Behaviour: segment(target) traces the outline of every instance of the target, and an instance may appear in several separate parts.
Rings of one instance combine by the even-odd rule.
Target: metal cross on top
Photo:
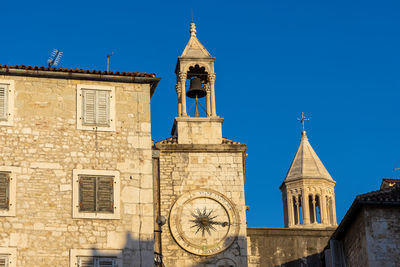
[[[304,122],[307,121],[309,121],[309,119],[306,119],[304,115],[304,112],[301,113],[301,118],[300,119],[298,118],[296,119],[302,123],[303,132],[305,132]]]

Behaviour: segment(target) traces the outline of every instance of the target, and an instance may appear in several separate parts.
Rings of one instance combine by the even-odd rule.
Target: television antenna
[[[60,61],[62,56],[63,52],[62,52],[57,49],[53,49],[53,50],[48,60],[47,61],[49,69],[51,67],[56,67]]]
[[[109,61],[111,56],[115,54],[114,53],[113,51],[112,53],[107,55],[107,73],[109,70]]]

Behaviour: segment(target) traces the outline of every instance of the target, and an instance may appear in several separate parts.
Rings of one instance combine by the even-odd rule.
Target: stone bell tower
[[[306,120],[302,112],[302,119],[297,119],[303,123],[303,130],[301,134],[301,139],[299,147],[286,176],[280,188],[282,192],[284,212],[284,219],[285,227],[294,228],[324,228],[337,226],[336,219],[335,199],[334,188],[335,182],[332,178],[311,146],[304,129],[304,122]]]
[[[171,135],[177,136],[179,144],[220,144],[222,141],[222,125],[223,119],[218,117],[216,112],[215,93],[215,81],[216,75],[214,71],[214,59],[196,37],[196,31],[195,24],[191,22],[190,33],[190,39],[182,54],[178,59],[175,71],[177,79],[176,85],[176,89],[178,100],[178,118],[176,116]],[[192,90],[199,91],[203,90],[204,94],[198,96],[205,96],[206,100],[206,111],[205,117],[200,117],[198,111],[198,98],[196,98],[196,106],[195,117],[189,117],[187,109],[187,97],[193,97],[196,93],[191,96],[190,93]],[[191,85],[188,92],[186,92],[186,85],[188,81]],[[202,88],[191,88],[200,84]]]
[[[244,188],[246,145],[222,137],[222,119],[216,115],[214,59],[197,38],[195,26],[193,22],[190,27],[190,38],[182,54],[178,59],[175,72],[177,77],[176,90],[178,98],[178,114],[174,121],[171,137],[156,143],[153,152],[156,220],[155,251],[161,256],[164,266],[200,266],[237,267],[247,266],[246,223]],[[187,108],[188,97],[194,99],[196,106],[193,117]],[[204,112],[199,112],[200,98],[205,98]]]

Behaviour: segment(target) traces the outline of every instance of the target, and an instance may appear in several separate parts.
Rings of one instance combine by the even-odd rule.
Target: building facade
[[[152,74],[142,73],[91,73],[86,71],[18,66],[0,66],[0,96],[2,116],[0,124],[0,192],[1,203],[0,214],[0,266],[150,266],[153,262],[153,213],[152,148],[150,128],[150,99],[159,79]]]
[[[197,38],[195,25],[191,23],[189,40],[176,64],[177,115],[174,119],[170,138],[153,143],[151,139],[150,100],[160,79],[151,73],[123,73],[22,66],[0,66],[0,267],[63,266],[75,267],[134,266],[233,267],[250,266],[318,266],[319,255],[336,226],[334,182],[311,146],[304,130],[299,148],[281,188],[283,196],[285,228],[248,228],[246,224],[246,210],[244,189],[246,165],[246,145],[223,137],[222,132],[223,118],[217,115],[216,107],[214,58]],[[188,110],[187,105],[191,100],[195,105],[195,111]],[[202,102],[205,106],[204,114],[198,109]]]

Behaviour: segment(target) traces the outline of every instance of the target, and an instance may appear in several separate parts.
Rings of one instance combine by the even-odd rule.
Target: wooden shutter
[[[99,259],[98,257],[98,265],[96,266],[101,267],[116,267],[115,259],[113,258],[104,258],[100,257]]]
[[[102,212],[109,212],[113,213],[114,209],[113,196],[113,185],[114,181],[113,177],[99,176],[97,179],[97,211]]]
[[[8,256],[6,255],[0,255],[0,267],[5,267],[9,266],[8,263]]]
[[[83,123],[86,124],[96,124],[96,90],[84,90],[82,91],[83,99],[82,103],[83,107]]]
[[[0,120],[7,120],[7,112],[8,114],[7,107],[8,102],[7,100],[7,96],[8,86],[4,84],[0,84]]]
[[[81,211],[92,212],[96,211],[96,177],[94,176],[80,176],[79,179],[79,210]]]
[[[99,91],[101,90],[97,91],[97,102],[96,109],[97,107],[96,114],[96,123],[99,125],[104,125],[109,126],[109,91]]]
[[[78,267],[95,267],[95,262],[93,257],[78,257]]]
[[[7,173],[0,173],[0,209],[9,209],[9,174]]]

